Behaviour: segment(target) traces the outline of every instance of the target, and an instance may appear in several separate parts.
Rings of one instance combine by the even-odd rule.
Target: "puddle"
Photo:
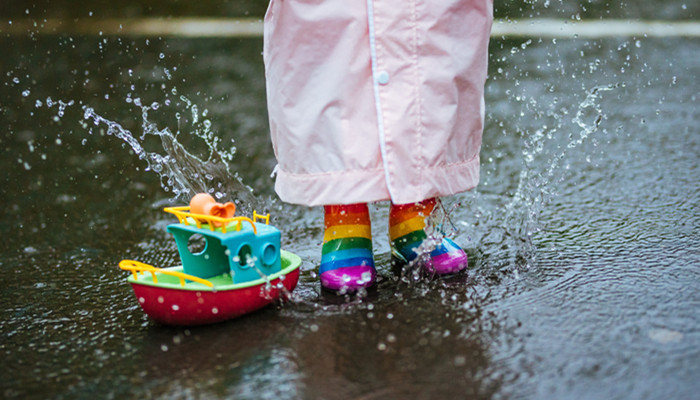
[[[320,260],[322,210],[282,204],[273,197],[271,173],[275,164],[268,138],[260,39],[143,39],[49,36],[0,38],[3,53],[0,119],[7,132],[0,141],[2,181],[5,185],[0,266],[5,274],[0,349],[7,360],[2,391],[6,398],[82,397],[98,391],[112,397],[361,398],[472,398],[689,397],[698,390],[700,334],[697,329],[699,240],[700,172],[696,75],[700,75],[697,41],[682,38],[492,39],[481,179],[479,189],[444,200],[458,242],[470,256],[469,274],[450,280],[401,281],[390,270],[386,202],[370,206],[379,277],[377,288],[365,297],[331,298],[320,292],[315,270]],[[272,212],[272,222],[283,230],[283,247],[303,257],[303,272],[292,302],[214,326],[186,329],[157,326],[144,317],[116,262],[131,257],[156,265],[177,264],[177,251],[164,227],[172,221],[161,209],[204,187],[217,197]],[[664,4],[658,15],[683,16]],[[556,15],[576,15],[565,5],[557,5]],[[551,6],[533,8],[542,16],[552,15]],[[640,14],[656,3],[642,2]]]

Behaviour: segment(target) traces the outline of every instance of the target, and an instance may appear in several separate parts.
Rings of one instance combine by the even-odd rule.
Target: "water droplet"
[[[31,246],[28,246],[23,249],[24,253],[29,254],[33,254],[38,253],[38,250],[35,248]]]
[[[387,342],[392,343],[396,342],[397,339],[395,335],[390,333],[390,334],[387,335]]]
[[[664,344],[672,342],[679,342],[682,340],[684,335],[680,332],[662,328],[658,329],[653,329],[648,333],[649,338],[657,342]]]
[[[165,54],[164,53],[160,53],[159,56],[160,59],[164,59],[165,58]]]
[[[22,93],[23,98],[24,97],[28,97],[30,94],[31,93],[30,90],[26,89],[28,90],[24,90]]]

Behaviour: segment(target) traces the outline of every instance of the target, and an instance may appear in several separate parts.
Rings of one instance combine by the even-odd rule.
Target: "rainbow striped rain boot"
[[[321,287],[336,291],[354,291],[372,286],[375,282],[376,274],[372,250],[371,227],[367,203],[348,205],[332,205],[324,207],[325,215],[325,230],[320,271]]]
[[[392,256],[402,263],[407,264],[416,260],[420,255],[416,252],[428,237],[424,230],[426,217],[430,215],[436,204],[436,199],[429,199],[421,202],[402,205],[392,205],[390,210],[389,223],[389,229],[392,252]],[[429,253],[425,265],[427,272],[440,275],[455,273],[466,268],[468,264],[467,255],[458,245],[444,236],[439,244]]]

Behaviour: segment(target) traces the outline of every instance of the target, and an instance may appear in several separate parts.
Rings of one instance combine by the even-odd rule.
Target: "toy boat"
[[[128,279],[143,310],[154,321],[169,325],[195,325],[215,323],[237,317],[259,309],[278,299],[288,298],[298,282],[301,259],[296,255],[280,249],[280,231],[269,223],[269,214],[262,216],[253,211],[253,218],[241,217],[225,217],[191,213],[189,207],[171,207],[164,210],[175,215],[180,223],[168,225],[167,230],[174,235],[182,265],[168,268],[159,268],[133,260],[124,260],[119,263],[120,268],[133,273]],[[203,249],[195,248],[194,244],[203,244]]]

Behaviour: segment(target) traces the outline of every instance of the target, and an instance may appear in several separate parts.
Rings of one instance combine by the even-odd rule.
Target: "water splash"
[[[149,118],[149,114],[160,109],[162,105],[157,102],[147,105],[142,104],[141,98],[133,98],[128,94],[126,101],[139,109],[141,114],[141,135],[136,135],[118,123],[103,116],[88,105],[82,105],[83,121],[90,122],[97,127],[107,127],[106,134],[111,135],[123,141],[139,159],[144,160],[148,165],[147,169],[159,175],[163,190],[173,193],[174,199],[187,200],[196,193],[203,192],[209,193],[217,199],[233,199],[236,204],[244,210],[262,207],[262,203],[254,196],[252,188],[243,183],[241,179],[230,171],[228,163],[233,159],[235,148],[228,150],[221,149],[221,141],[211,129],[211,121],[206,118],[207,114],[206,110],[200,113],[197,105],[182,94],[179,98],[185,105],[186,110],[191,115],[188,133],[182,132],[187,128],[182,126],[174,133],[167,127],[161,128]],[[178,138],[186,134],[197,139],[206,146],[206,159],[198,157],[189,151]],[[144,143],[152,137],[158,138],[162,148],[150,151],[145,148]],[[175,115],[179,123],[184,120],[178,111]],[[169,99],[164,102],[165,107],[172,105]],[[177,94],[176,88],[172,93]]]
[[[505,207],[505,216],[502,226],[506,227],[507,233],[521,243],[518,250],[526,261],[532,259],[535,254],[531,237],[543,228],[539,217],[542,211],[558,194],[557,189],[567,176],[567,168],[562,167],[561,162],[570,155],[573,150],[584,143],[592,134],[598,130],[604,115],[599,103],[601,92],[613,90],[619,85],[612,84],[605,86],[597,86],[588,91],[584,100],[579,104],[574,117],[571,122],[580,129],[576,138],[573,131],[568,136],[568,144],[558,153],[551,155],[551,159],[544,163],[534,163],[536,159],[542,155],[550,155],[544,152],[546,141],[553,140],[558,129],[544,127],[527,136],[524,142],[523,156],[524,164],[519,176],[518,186],[511,200]],[[537,169],[536,165],[547,165],[543,171]]]
[[[567,160],[574,156],[574,152],[598,131],[605,117],[600,101],[603,93],[624,85],[612,84],[593,87],[585,92],[585,98],[576,105],[568,109],[563,109],[550,115],[556,122],[551,126],[544,125],[533,132],[522,133],[521,167],[513,194],[489,194],[476,190],[457,197],[458,202],[447,208],[441,203],[426,220],[426,233],[428,237],[417,251],[419,257],[401,270],[401,279],[406,283],[424,281],[421,266],[428,261],[430,252],[445,238],[460,237],[459,243],[466,249],[475,248],[477,259],[483,257],[501,259],[488,262],[499,269],[510,271],[517,275],[520,268],[526,269],[536,261],[537,254],[533,239],[545,226],[540,217],[543,211],[558,195],[563,182],[570,176]],[[458,230],[452,221],[457,209],[463,207],[472,211],[476,220],[473,224],[466,221],[457,221]],[[495,254],[482,254],[483,249],[489,249]],[[535,103],[527,107],[536,107]]]

